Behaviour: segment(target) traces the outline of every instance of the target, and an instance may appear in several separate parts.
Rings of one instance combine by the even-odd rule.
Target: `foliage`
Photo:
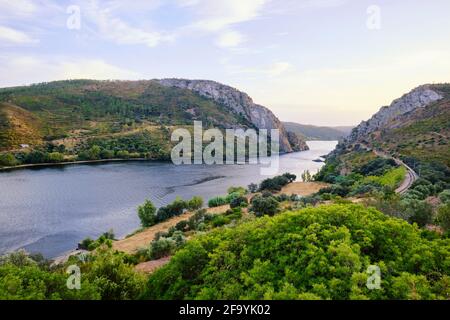
[[[92,239],[88,237],[83,240],[78,244],[78,248],[81,249],[85,250],[92,251],[103,245],[105,245],[110,248],[112,247],[112,242],[115,238],[115,236],[113,230],[109,230],[101,235],[97,240],[92,240]]]
[[[309,182],[313,181],[313,177],[310,172],[309,170],[306,170],[301,174],[301,178],[303,182]]]
[[[187,204],[187,208],[192,211],[200,209],[203,205],[203,200],[202,198],[198,196],[194,196],[193,198],[189,200]]]
[[[258,190],[258,185],[254,183],[252,183],[248,185],[248,188],[249,192],[254,193],[256,193]]]
[[[436,221],[438,225],[442,227],[444,231],[449,231],[450,229],[450,203],[446,203],[438,208],[438,209],[436,217]]]
[[[230,201],[230,208],[232,208],[232,209],[237,207],[244,206],[248,205],[248,201],[247,197],[243,196],[240,196],[235,198]]]
[[[286,185],[294,181],[295,181],[296,177],[295,175],[289,173],[285,173],[285,174],[271,178],[268,178],[262,181],[259,187],[259,191],[279,191]]]
[[[157,222],[157,219],[155,213],[156,213],[156,209],[152,202],[150,200],[146,200],[143,205],[139,206],[138,209],[138,215],[140,219],[142,227],[149,227],[153,225]]]
[[[278,212],[279,208],[279,203],[276,199],[276,198],[271,196],[265,197],[261,195],[257,195],[252,198],[251,203],[249,210],[254,213],[257,217],[262,217],[260,216],[267,215],[272,216]]]
[[[346,204],[304,209],[298,212],[280,214],[274,217],[265,217],[230,228],[221,229],[197,237],[189,242],[173,256],[171,262],[150,276],[144,296],[150,299],[340,299],[448,299],[449,294],[450,252],[450,239],[424,238],[418,228],[401,220],[390,218],[374,209]],[[381,270],[381,287],[377,290],[369,290],[366,285],[369,274],[365,271],[371,265],[377,265]]]
[[[228,203],[226,198],[224,197],[219,197],[221,196],[212,198],[208,201],[208,205],[210,208],[215,207],[221,206],[226,204]]]
[[[126,263],[124,255],[114,253],[109,249],[101,247],[94,256],[90,256],[88,260],[83,262],[73,255],[69,260],[66,266],[74,264],[81,268],[81,290],[70,290],[67,286],[68,275],[65,266],[50,268],[48,264],[39,263],[33,260],[31,256],[22,252],[14,253],[0,258],[0,299],[37,300],[47,299],[54,300],[68,300],[79,299],[83,300],[104,299],[137,299],[142,292],[144,283],[144,278],[134,272],[132,266]]]
[[[227,191],[228,194],[236,194],[236,193],[242,196],[247,194],[248,192],[248,190],[243,187],[229,187]]]
[[[18,164],[18,162],[14,155],[10,153],[2,153],[4,154],[0,154],[0,166],[14,166]]]

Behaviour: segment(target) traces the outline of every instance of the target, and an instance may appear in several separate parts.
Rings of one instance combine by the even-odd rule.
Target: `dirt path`
[[[157,269],[163,266],[168,263],[169,263],[171,257],[169,256],[170,257],[166,257],[156,260],[149,261],[137,264],[134,269],[135,269],[135,271],[147,274],[151,274],[152,273]]]
[[[131,254],[141,248],[146,247],[152,242],[158,232],[165,232],[170,228],[174,226],[180,221],[187,220],[194,214],[189,212],[148,228],[129,237],[121,240],[115,241],[112,246],[116,250]],[[314,193],[327,186],[329,184],[318,182],[294,182],[284,187],[281,192],[287,194],[296,194],[301,196],[305,196]],[[212,208],[208,208],[207,212],[211,214],[218,214],[226,212],[229,208],[229,205]],[[141,268],[151,268],[145,266]]]
[[[163,222],[148,228],[141,232],[139,232],[127,238],[113,242],[113,248],[116,250],[131,254],[135,252],[139,249],[148,246],[152,240],[153,241],[155,237],[158,232],[166,232],[170,228],[174,226],[179,222],[184,220],[188,220],[194,213],[189,212],[182,215],[175,217]],[[215,214],[222,213],[229,209],[228,205],[218,207],[206,209],[208,213]]]

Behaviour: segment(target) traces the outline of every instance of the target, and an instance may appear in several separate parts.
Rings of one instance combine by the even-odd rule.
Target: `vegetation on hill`
[[[307,125],[291,122],[283,122],[285,127],[288,132],[292,132],[300,135],[305,140],[340,140],[346,137],[351,131],[352,127],[348,126],[348,127],[343,126],[339,127],[327,127],[321,126]]]
[[[399,220],[390,218],[373,209],[367,209],[359,205],[335,205],[304,209],[300,211],[284,213],[274,217],[265,217],[239,225],[235,228],[222,228],[189,241],[186,246],[175,254],[170,263],[150,276],[144,297],[152,299],[449,299],[450,273],[450,239],[430,238],[416,227]],[[381,282],[380,289],[369,290],[366,285],[369,275],[366,270],[371,264],[381,268]]]
[[[56,149],[62,156],[63,161],[108,159],[115,158],[144,158],[165,160],[169,158],[171,147],[169,128],[192,126],[194,120],[202,121],[204,127],[231,128],[237,127],[250,128],[255,127],[243,117],[232,112],[222,105],[186,89],[166,87],[152,81],[112,81],[72,80],[45,83],[22,87],[0,89],[0,152],[8,152],[16,158],[16,164],[23,164],[49,162],[48,155]]]

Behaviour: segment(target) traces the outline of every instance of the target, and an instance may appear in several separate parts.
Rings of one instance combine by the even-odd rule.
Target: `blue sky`
[[[446,0],[238,0],[185,0],[111,1],[79,0],[67,1],[45,0],[0,0],[0,87],[63,79],[84,78],[107,79],[147,79],[171,77],[215,80],[235,87],[246,92],[258,103],[269,107],[282,120],[323,125],[353,125],[369,117],[382,106],[423,83],[450,82],[450,1]]]

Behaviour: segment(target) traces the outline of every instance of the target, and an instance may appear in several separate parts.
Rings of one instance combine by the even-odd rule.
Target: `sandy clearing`
[[[113,242],[113,249],[127,253],[134,253],[139,249],[148,246],[152,240],[153,241],[155,237],[158,232],[166,232],[170,227],[174,226],[179,222],[184,220],[188,220],[194,213],[189,212],[182,215],[175,217],[151,227],[148,228],[143,231],[124,239]],[[215,214],[223,213],[229,208],[229,204],[224,206],[213,208],[208,208],[207,211],[208,213]]]
[[[284,187],[280,193],[288,194],[289,195],[296,194],[301,196],[305,196],[310,195],[317,192],[321,189],[326,187],[330,185],[329,184],[321,182],[294,182]]]

